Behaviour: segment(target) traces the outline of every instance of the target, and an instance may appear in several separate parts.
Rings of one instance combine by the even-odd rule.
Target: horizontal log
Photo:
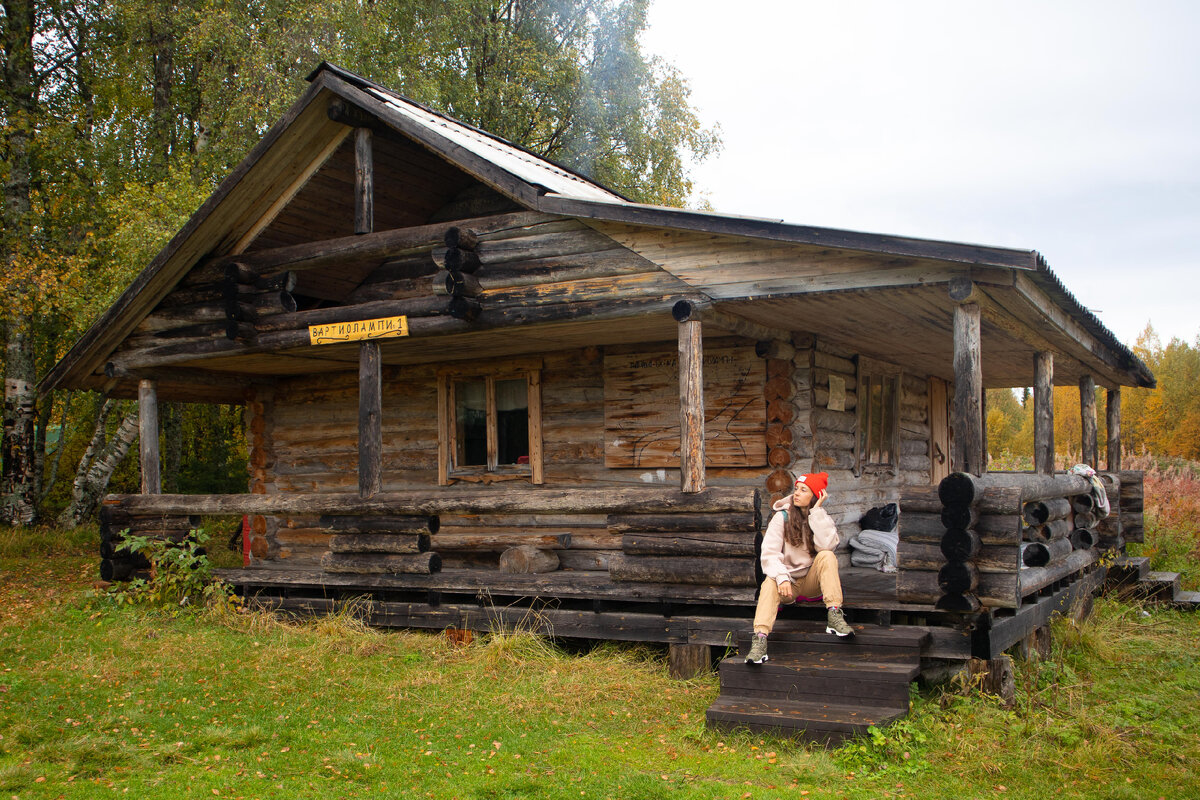
[[[1085,528],[1075,528],[1069,536],[1069,541],[1076,550],[1087,550],[1095,547],[1097,540],[1097,536],[1095,532]]]
[[[479,234],[474,230],[470,228],[461,226],[453,226],[447,229],[443,237],[444,244],[449,248],[455,247],[467,250],[475,250],[479,242]]]
[[[673,583],[719,586],[752,586],[756,585],[753,558],[683,557],[643,555],[630,555],[622,553],[612,557],[610,561],[610,576],[613,581],[624,582]]]
[[[424,553],[430,550],[431,536],[427,532],[411,534],[377,533],[342,533],[331,536],[329,540],[329,549],[335,553]]]
[[[1060,519],[1051,521],[1043,525],[1027,528],[1024,533],[1023,538],[1033,541],[1047,542],[1068,538],[1073,528],[1071,521],[1066,519]]]
[[[970,505],[981,502],[988,489],[1020,489],[1019,497],[1022,503],[1038,500],[1066,497],[1086,492],[1090,484],[1080,476],[1061,473],[1050,475],[1027,473],[997,472],[975,477],[966,473],[953,473],[939,484],[939,494],[944,504]]]
[[[1053,520],[1065,519],[1070,512],[1072,507],[1071,503],[1066,497],[1032,501],[1025,502],[1021,513],[1027,524],[1032,526],[1041,525]]]
[[[901,508],[902,515],[907,512],[930,513],[940,514],[944,507],[938,492],[938,486],[904,486],[900,492],[899,504]]]
[[[267,495],[246,494],[228,495],[108,495],[106,501],[132,513],[252,514],[270,515],[287,513],[325,515],[421,515],[465,513],[497,514],[506,513],[629,514],[652,509],[660,513],[679,512],[708,513],[730,512],[753,513],[760,503],[758,489],[713,487],[698,493],[685,494],[671,487],[619,486],[610,488],[585,489],[533,488],[499,490],[474,487],[438,487],[400,492],[384,492],[367,499],[359,497],[357,493],[298,493]]]
[[[627,533],[622,536],[621,548],[624,553],[634,555],[751,557],[755,556],[754,535],[747,533],[713,533],[691,532],[687,533]]]
[[[974,561],[983,548],[982,540],[978,534],[972,530],[960,528],[948,528],[938,546],[944,561]],[[923,544],[919,546],[932,546]],[[913,543],[914,547],[919,543]]]
[[[938,584],[944,593],[953,594],[959,594],[974,593],[979,584],[979,570],[972,562],[949,562],[942,565],[938,571]]]
[[[1094,498],[1091,493],[1086,493],[1072,496],[1068,498],[1072,508],[1076,512],[1090,513],[1096,509],[1096,503]]]
[[[857,373],[857,367],[853,361],[830,354],[821,350],[815,350],[813,357],[813,363],[815,367],[850,377],[856,377]]]
[[[796,350],[792,343],[776,338],[771,338],[757,341],[755,345],[755,353],[760,358],[790,361],[795,356]]]
[[[814,387],[823,387],[827,389],[829,385],[829,379],[831,372],[827,369],[817,368],[812,370],[812,381]],[[857,387],[857,379],[852,375],[848,375],[835,373],[837,377],[841,378],[844,383],[844,388],[849,391],[854,391]]]
[[[825,388],[818,387],[813,390],[813,401],[817,407],[824,408],[828,408],[830,395],[829,390]],[[851,411],[857,408],[857,395],[853,392],[847,390],[842,396],[843,408],[846,411]]]
[[[836,470],[851,470],[856,468],[858,464],[856,456],[852,452],[840,451],[818,451],[813,458],[815,466],[823,471]]]
[[[255,329],[260,333],[283,331],[303,331],[306,337],[308,326],[396,316],[426,317],[439,314],[444,310],[446,299],[429,296],[422,297],[368,302],[351,305],[299,311],[290,314],[276,315],[258,322]]]
[[[515,547],[530,546],[540,549],[563,549],[573,547],[573,536],[570,532],[546,533],[533,531],[525,532],[501,532],[495,531],[481,532],[451,533],[448,529],[434,537],[433,546],[438,552],[468,550],[501,552]]]
[[[978,534],[982,543],[990,545],[1016,544],[1021,541],[1022,531],[1021,518],[1015,514],[1010,515],[986,515],[978,516],[972,530]],[[899,527],[901,540],[939,544],[947,529],[942,520],[942,515],[925,512],[901,512]]]
[[[900,570],[939,570],[950,562],[946,558],[940,545],[905,542],[901,542],[897,554],[898,566]],[[1019,558],[1020,552],[1018,548],[1010,545],[990,545],[981,547],[969,561],[960,563],[968,563],[981,573],[1015,573],[1020,567]]]
[[[295,270],[306,270],[357,260],[394,257],[406,251],[431,249],[445,239],[445,223],[427,225],[317,241],[213,259],[201,266],[206,271],[223,271],[225,265],[235,260],[261,273],[284,267]],[[539,223],[552,218],[536,212],[515,212],[475,218],[470,221],[470,227],[482,235]]]
[[[431,250],[431,256],[434,263],[442,269],[472,274],[478,271],[481,265],[481,259],[479,253],[473,250],[451,247],[436,247]]]
[[[741,531],[757,531],[762,529],[762,518],[757,508],[751,511],[718,513],[679,512],[675,513],[613,513],[607,517],[607,528],[613,533],[675,533],[679,531],[705,531],[709,533],[737,533]]]
[[[978,613],[982,608],[982,602],[973,594],[945,594],[938,598],[935,606],[939,610],[958,613]]]
[[[324,571],[333,573],[376,574],[431,574],[441,571],[441,558],[435,551],[412,554],[391,554],[369,555],[334,553],[326,553],[321,560],[321,567]]]
[[[433,281],[433,288],[434,294],[442,296],[458,296],[475,298],[479,296],[481,292],[480,282],[473,276],[462,272],[444,270],[436,274]]]
[[[1070,554],[1073,549],[1071,542],[1066,538],[1045,542],[1029,542],[1021,544],[1021,560],[1023,565],[1027,567],[1042,567],[1054,562],[1060,561]]]
[[[1098,515],[1093,512],[1076,510],[1073,515],[1072,521],[1075,528],[1090,529],[1094,528],[1099,521]]]
[[[811,417],[814,430],[834,431],[844,433],[854,433],[857,429],[857,415],[847,411],[831,411],[825,408],[812,408]]]
[[[540,549],[531,545],[523,545],[505,550],[500,556],[499,567],[501,572],[512,574],[524,574],[552,572],[558,569],[560,565],[558,556],[552,551]]]
[[[1059,563],[1053,562],[1043,567],[1032,567],[1020,571],[1018,589],[1020,596],[1024,597],[1039,591],[1048,586],[1082,571],[1095,562],[1098,556],[1095,550],[1075,550]]]
[[[1018,578],[1030,570],[1023,570],[1019,572],[993,573],[979,573],[978,584],[973,592],[950,594],[973,594],[983,605],[993,608],[1020,608],[1020,596]],[[897,574],[897,598],[902,602],[935,605],[947,593],[939,584],[939,571],[900,570]]]
[[[404,516],[350,516],[322,515],[316,526],[333,532],[358,533],[390,533],[399,534],[404,533],[415,534],[419,533],[436,534],[440,528],[440,517],[426,515]]]
[[[130,580],[135,577],[139,569],[134,562],[128,559],[101,559],[99,572],[101,580],[111,582],[121,582]]]

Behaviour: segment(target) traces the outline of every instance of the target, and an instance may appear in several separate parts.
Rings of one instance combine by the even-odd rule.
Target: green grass
[[[366,629],[350,614],[305,624],[283,623],[271,616],[224,611],[168,614],[90,597],[96,560],[58,537],[29,541],[33,554],[23,554],[0,533],[0,797],[39,798],[153,797],[338,798],[412,796],[444,797],[951,798],[998,797],[1179,798],[1200,796],[1200,736],[1200,615],[1156,610],[1102,599],[1093,618],[1080,626],[1057,622],[1053,658],[1018,664],[1018,703],[1008,710],[986,696],[962,696],[947,688],[914,692],[914,711],[907,721],[832,752],[763,737],[714,733],[704,727],[704,711],[719,690],[714,675],[687,682],[671,680],[659,651],[611,644],[574,656],[531,634],[492,635],[460,648],[435,634],[379,632]]]

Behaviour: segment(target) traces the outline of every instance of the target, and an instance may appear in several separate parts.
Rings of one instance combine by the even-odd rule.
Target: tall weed
[[[1145,541],[1141,544],[1131,544],[1127,549],[1131,554],[1150,557],[1153,570],[1180,572],[1184,589],[1200,589],[1200,464],[1179,459],[1164,459],[1143,455],[1128,459],[1128,468],[1144,470],[1144,499]]]

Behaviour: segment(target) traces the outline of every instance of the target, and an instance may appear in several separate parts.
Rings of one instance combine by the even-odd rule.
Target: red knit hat
[[[823,472],[800,475],[795,481],[795,488],[797,488],[802,484],[808,487],[812,492],[814,496],[819,496],[821,492],[827,488],[829,479],[828,473]]]

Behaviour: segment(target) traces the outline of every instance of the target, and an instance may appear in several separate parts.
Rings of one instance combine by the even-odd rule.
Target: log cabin
[[[790,609],[777,630],[771,671],[727,659],[709,722],[837,740],[906,713],[909,682],[921,671],[980,659],[989,664],[1043,634],[1051,615],[1089,598],[1105,575],[1098,555],[1140,535],[1141,475],[1120,468],[1120,388],[1155,385],[1150,370],[1070,294],[1037,252],[840,230],[634,203],[594,181],[335,66],[322,62],[304,94],[45,378],[40,389],[88,389],[140,402],[142,492],[107,498],[102,510],[102,574],[117,579],[136,567],[113,547],[125,528],[179,538],[203,514],[246,515],[247,565],[222,576],[264,607],[321,614],[345,598],[367,596],[370,621],[382,626],[484,630],[520,622],[557,637],[665,642],[676,672],[708,667],[714,651],[746,642],[756,591],[756,543],[772,501],[788,493],[800,472],[828,471],[853,642],[829,642],[809,608]],[[243,405],[247,427],[249,486],[239,495],[164,495],[159,488],[157,409],[159,400]],[[1037,424],[1034,473],[987,471],[984,389],[1033,385]],[[1054,471],[1052,387],[1077,384],[1084,400],[1082,452],[1104,482],[1114,513],[1103,520],[1090,504],[1087,480]],[[901,508],[895,572],[851,566],[846,543],[869,508],[889,503]],[[1107,388],[1107,463],[1100,470],[1094,394]],[[833,652],[843,669],[813,675],[810,660]]]

